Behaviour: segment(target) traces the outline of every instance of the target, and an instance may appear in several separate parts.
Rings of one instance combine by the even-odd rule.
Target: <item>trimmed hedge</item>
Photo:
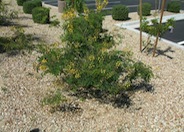
[[[42,7],[37,7],[33,9],[32,12],[32,16],[33,20],[35,23],[46,24],[50,22],[50,10],[48,8]]]
[[[169,2],[167,6],[167,11],[171,12],[178,13],[180,12],[181,6],[180,2],[176,1],[171,1],[173,2]]]
[[[42,4],[41,0],[31,0],[33,1],[28,1],[23,3],[23,9],[24,13],[31,14],[32,14],[32,10],[36,7],[41,7],[42,5]]]
[[[126,6],[122,5],[117,5],[113,7],[112,12],[112,18],[115,20],[127,20],[128,18],[129,10]]]
[[[42,1],[40,0],[33,0],[37,8],[38,7],[42,7]]]
[[[23,6],[23,3],[31,0],[17,0],[17,4],[20,6]]]
[[[151,7],[152,7],[150,3],[143,3],[142,6],[142,15],[145,16],[149,16],[151,13]],[[139,16],[140,7],[139,5],[138,8],[138,14]]]

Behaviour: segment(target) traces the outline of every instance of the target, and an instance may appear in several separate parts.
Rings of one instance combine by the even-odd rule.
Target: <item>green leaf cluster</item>
[[[152,18],[151,23],[145,18],[144,17],[141,25],[141,29],[145,32],[151,35],[152,36],[156,36],[158,33],[159,37],[163,36],[164,33],[169,30],[170,27],[174,27],[174,20],[173,18],[169,19],[168,19],[166,23],[162,23],[160,24],[158,19],[153,19]]]

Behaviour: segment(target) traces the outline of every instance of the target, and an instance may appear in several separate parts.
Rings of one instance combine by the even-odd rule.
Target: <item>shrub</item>
[[[20,6],[23,6],[23,3],[27,1],[31,1],[29,0],[17,0],[17,4]]]
[[[169,2],[167,6],[167,11],[177,13],[181,12],[180,11],[181,6],[179,2],[177,1],[171,1],[173,2]]]
[[[118,6],[114,6],[112,10],[112,18],[115,20],[127,20],[128,18],[129,11],[127,7],[123,5],[116,5]]]
[[[12,10],[8,10],[8,4],[3,3],[5,2],[0,2],[0,25],[6,25],[10,23],[10,19],[11,20],[18,17],[18,13],[17,12]]]
[[[39,0],[31,0],[33,1],[28,1],[23,3],[23,9],[24,13],[31,14],[32,14],[32,10],[36,7],[41,7],[42,6],[42,2]]]
[[[50,19],[50,10],[48,8],[42,7],[37,7],[33,9],[32,12],[32,16],[33,20],[35,23],[39,23],[44,24],[49,23]]]
[[[153,74],[150,68],[141,62],[136,62],[132,60],[129,52],[117,51],[112,49],[116,44],[114,40],[113,36],[101,32],[102,24],[98,22],[104,18],[98,13],[91,12],[83,16],[78,16],[74,17],[73,11],[69,12],[71,17],[67,19],[63,26],[64,32],[62,40],[67,44],[64,48],[54,47],[46,47],[42,49],[42,56],[39,57],[38,63],[38,69],[44,70],[44,73],[50,73],[56,76],[62,77],[65,82],[69,84],[72,89],[78,89],[80,88],[89,89],[93,88],[112,93],[118,93],[123,90],[130,88],[134,81],[141,78],[142,80],[148,83]],[[94,17],[99,16],[100,17]]]
[[[143,3],[142,6],[142,15],[145,16],[149,16],[151,13],[150,14],[151,10],[151,4],[149,3]],[[140,8],[138,5],[138,13],[139,15]]]
[[[37,8],[38,7],[42,7],[42,1],[40,0],[33,0]]]
[[[0,37],[0,52],[7,52],[12,53],[10,52],[16,51],[21,52],[19,51],[26,49],[24,50],[29,50],[29,52],[32,48],[33,50],[33,45],[31,43],[31,38],[30,40],[31,36],[30,35],[26,35],[24,34],[24,30],[22,28],[16,27],[11,30],[15,33],[14,34],[12,37]]]

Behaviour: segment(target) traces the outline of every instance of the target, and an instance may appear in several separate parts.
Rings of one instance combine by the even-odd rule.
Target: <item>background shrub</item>
[[[167,6],[167,11],[177,13],[179,13],[181,8],[181,4],[177,1],[171,1],[173,2],[169,2]]]
[[[143,3],[142,6],[142,15],[145,16],[149,16],[151,13],[150,14],[151,10],[151,4],[149,3]],[[138,5],[138,13],[139,15],[140,8]]]
[[[41,7],[42,5],[42,1],[40,0],[33,0],[36,6],[37,7]]]
[[[28,1],[23,3],[23,9],[24,13],[31,14],[32,14],[32,10],[36,7],[38,7],[42,6],[42,2],[39,0],[31,0],[33,1]]]
[[[29,0],[17,0],[17,4],[20,6],[23,6],[23,3],[27,1],[31,1]]]
[[[48,8],[42,7],[37,7],[33,9],[32,12],[32,17],[34,22],[37,23],[45,24],[50,22],[50,10]]]
[[[123,5],[116,5],[118,6],[114,6],[112,10],[112,18],[115,20],[127,20],[128,18],[129,11],[127,7]]]

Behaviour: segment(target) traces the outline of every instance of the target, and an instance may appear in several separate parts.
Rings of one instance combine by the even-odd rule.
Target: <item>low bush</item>
[[[32,12],[32,17],[34,22],[37,23],[46,24],[50,22],[50,10],[48,8],[42,7],[37,7],[33,9]]]
[[[149,16],[151,13],[151,4],[149,3],[143,3],[142,6],[142,15],[145,16]],[[140,6],[138,6],[138,13],[139,15],[140,7]]]
[[[149,81],[153,75],[151,68],[147,66],[141,62],[136,62],[132,60],[130,52],[118,51],[112,49],[116,44],[113,36],[106,33],[101,33],[102,25],[99,21],[103,20],[102,16],[99,13],[91,12],[82,16],[75,16],[75,11],[72,10],[67,12],[71,15],[70,16],[66,15],[67,19],[63,25],[64,33],[62,39],[65,42],[66,46],[62,48],[58,47],[53,47],[49,46],[43,47],[41,51],[42,55],[39,57],[38,62],[37,68],[45,73],[50,73],[54,75],[63,78],[64,82],[68,83],[71,89],[76,90],[82,88],[89,90],[94,88],[102,91],[106,91],[112,94],[116,94],[123,90],[129,89],[134,83],[149,82]],[[100,17],[94,17],[98,15]]]
[[[129,11],[127,7],[123,5],[116,5],[118,6],[114,6],[112,10],[112,18],[115,20],[127,20],[128,18]]]
[[[23,3],[23,9],[24,13],[31,14],[32,14],[32,10],[36,7],[41,7],[42,6],[42,2],[39,0],[31,0],[33,1],[28,1]]]
[[[0,52],[3,53],[1,52],[6,52],[10,53],[16,51],[16,52],[20,52],[22,50],[27,50],[29,51],[33,49],[33,46],[31,42],[31,36],[27,35],[24,34],[24,30],[23,29],[18,27],[14,27],[12,30],[14,33],[15,34],[11,37],[0,37]]]
[[[173,2],[169,2],[167,6],[167,11],[177,13],[179,13],[181,8],[181,5],[179,1],[171,1]]]
[[[40,0],[33,0],[37,8],[38,7],[42,7],[42,1]]]
[[[27,1],[31,1],[29,0],[17,0],[17,4],[20,6],[23,6],[23,3]]]
[[[9,22],[13,19],[18,17],[18,13],[16,11],[10,10],[8,8],[8,4],[3,3],[5,2],[0,2],[0,25],[6,25],[11,23]]]

